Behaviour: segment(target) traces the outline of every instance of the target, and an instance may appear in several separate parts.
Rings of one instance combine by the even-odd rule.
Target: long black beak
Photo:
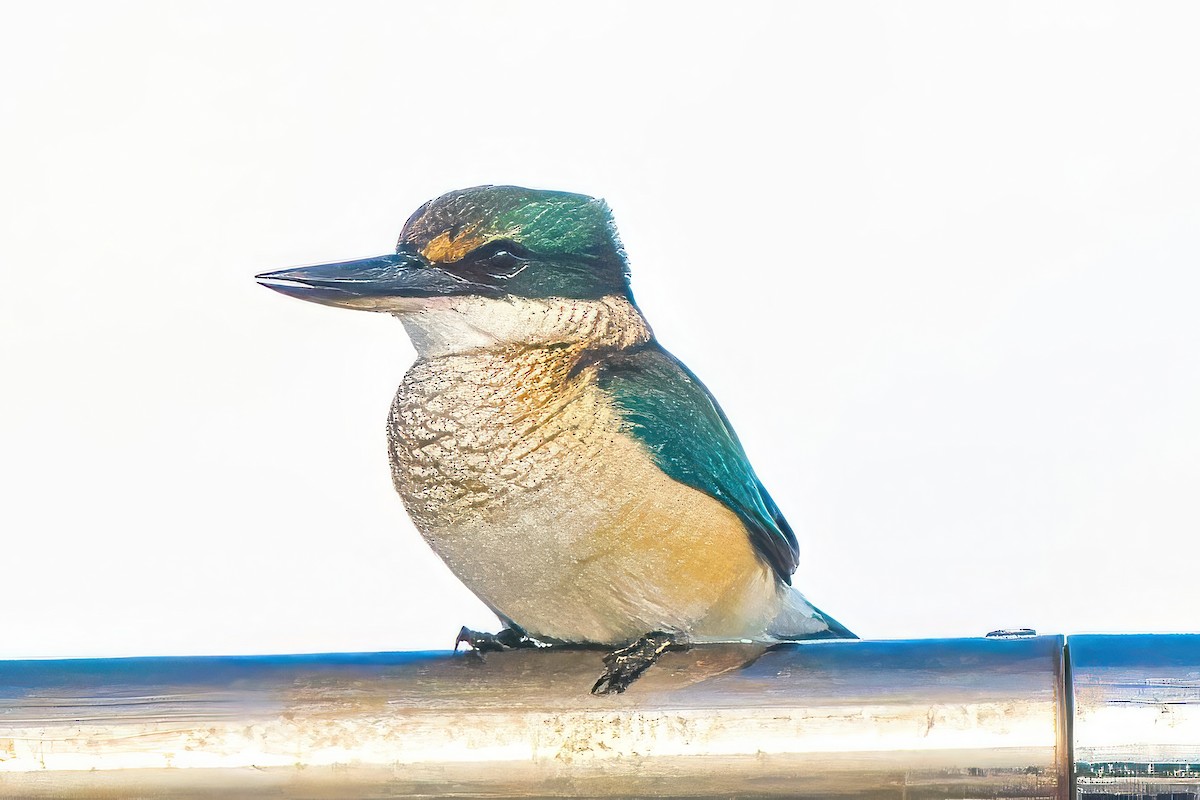
[[[431,264],[418,253],[401,250],[397,253],[357,260],[286,269],[256,275],[255,279],[262,285],[289,296],[328,305],[369,310],[388,310],[394,305],[388,301],[395,298],[422,298],[470,294],[494,296],[500,293],[495,287],[473,282]]]

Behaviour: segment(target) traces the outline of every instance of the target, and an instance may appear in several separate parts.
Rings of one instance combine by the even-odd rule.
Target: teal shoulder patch
[[[784,583],[789,583],[798,563],[798,546],[794,533],[754,473],[729,422],[707,389],[694,374],[653,340],[639,348],[618,354],[599,362],[598,386],[611,397],[632,434],[647,447],[655,463],[669,476],[722,502],[744,521],[752,543]]]

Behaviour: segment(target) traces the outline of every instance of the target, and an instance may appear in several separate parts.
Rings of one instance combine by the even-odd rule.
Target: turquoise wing
[[[782,581],[789,584],[798,563],[798,545],[794,533],[755,474],[729,422],[711,394],[692,372],[653,340],[643,346],[608,357],[598,364],[598,386],[612,398],[632,435],[645,445],[657,465],[669,476],[722,502],[742,519],[752,543]]]

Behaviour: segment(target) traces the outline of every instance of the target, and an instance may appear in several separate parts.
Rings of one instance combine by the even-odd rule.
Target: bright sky
[[[389,400],[414,353],[396,320],[291,301],[254,284],[258,271],[388,252],[409,212],[445,190],[491,182],[594,193],[610,200],[632,261],[635,293],[662,341],[706,380],[734,423],[758,472],[798,532],[803,556],[796,582],[813,601],[865,637],[975,636],[998,627],[1032,626],[1045,633],[1200,629],[1200,312],[1200,7],[1187,3],[1087,3],[732,4],[668,3],[10,3],[0,33],[0,270],[0,562],[4,602],[0,657],[416,649],[449,647],[460,625],[494,628],[494,619],[419,540],[390,485],[383,434]]]

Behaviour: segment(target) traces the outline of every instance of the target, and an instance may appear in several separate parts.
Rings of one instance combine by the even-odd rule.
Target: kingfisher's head
[[[613,295],[629,296],[628,268],[609,209],[604,201],[582,195],[509,186],[484,186],[451,192],[424,204],[405,223],[395,253],[365,259],[281,270],[255,276],[260,283],[287,295],[333,306],[400,313],[420,310],[428,299],[460,296],[580,299],[591,300]]]
[[[267,272],[255,277],[263,285],[290,296],[331,306],[394,313],[405,322],[419,349],[443,350],[482,345],[482,340],[501,341],[564,337],[580,324],[580,308],[598,305],[627,308],[641,320],[632,303],[627,263],[607,204],[602,200],[571,193],[506,186],[482,186],[448,193],[421,206],[404,225],[395,253],[363,259]]]

